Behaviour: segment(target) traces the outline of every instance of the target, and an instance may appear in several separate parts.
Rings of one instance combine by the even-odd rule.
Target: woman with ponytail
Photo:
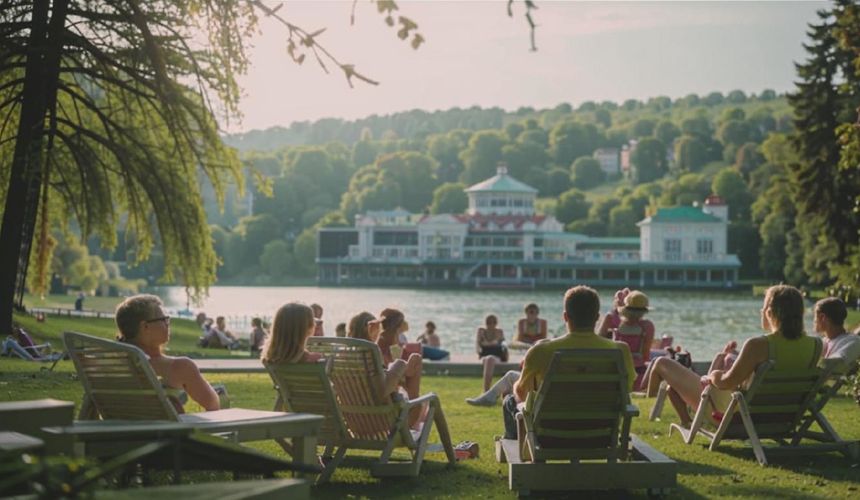
[[[777,371],[788,371],[808,368],[816,364],[821,354],[821,341],[816,337],[806,336],[803,325],[804,301],[801,292],[793,287],[785,285],[771,286],[766,292],[761,313],[761,326],[766,334],[748,339],[743,345],[737,358],[728,369],[714,369],[704,376],[699,376],[676,361],[666,357],[656,358],[648,384],[648,396],[654,396],[662,380],[666,380],[670,387],[669,397],[684,426],[688,426],[692,422],[686,406],[696,408],[699,403],[701,394],[709,384],[720,390],[712,391],[713,417],[719,419],[729,403],[732,391],[749,382],[758,365],[772,359],[775,365],[770,369]]]

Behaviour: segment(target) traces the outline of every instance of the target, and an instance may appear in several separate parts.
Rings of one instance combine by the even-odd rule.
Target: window
[[[697,239],[697,254],[702,255],[711,255],[713,252],[713,239]]]
[[[665,239],[664,242],[664,251],[666,260],[680,260],[681,254],[681,239]]]

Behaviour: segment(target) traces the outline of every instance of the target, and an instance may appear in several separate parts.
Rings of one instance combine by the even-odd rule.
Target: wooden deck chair
[[[152,369],[143,351],[135,346],[74,332],[64,332],[63,339],[85,392],[78,418],[82,420],[99,420],[171,421],[186,423],[205,433],[223,435],[237,442],[243,442],[273,439],[296,460],[306,464],[316,462],[315,449],[309,450],[303,436],[314,436],[321,420],[317,415],[288,415],[284,413],[236,408],[192,414],[179,414]],[[285,442],[286,437],[294,437],[292,444]]]
[[[318,411],[323,404],[328,407],[324,414],[327,418],[320,442],[327,447],[324,455],[330,455],[337,448],[334,458],[326,468],[327,478],[340,462],[348,449],[380,450],[379,461],[371,465],[371,474],[377,477],[398,476],[418,476],[434,423],[449,463],[453,465],[456,461],[448,427],[439,398],[432,392],[411,400],[406,400],[398,395],[381,394],[380,389],[384,376],[381,354],[376,345],[364,340],[345,338],[310,337],[307,343],[308,350],[324,354],[331,362],[328,376],[331,386],[326,384],[321,366],[314,368],[289,368],[279,367],[275,369],[289,376],[277,382],[286,408]],[[425,404],[429,406],[421,430],[410,430],[408,422],[410,409]],[[411,459],[407,461],[392,460],[392,452],[399,447],[404,447],[409,451]],[[309,377],[298,381],[289,380],[292,374],[297,374],[306,369]],[[315,388],[302,393],[307,387],[304,382]]]
[[[325,363],[282,363],[265,365],[278,393],[273,411],[286,411],[318,414],[324,417],[317,443],[326,447],[323,454],[325,465],[323,471],[316,480],[317,484],[327,482],[342,461],[349,446],[350,435],[337,401],[328,374],[333,362],[329,361]],[[338,447],[336,455],[331,455],[335,447]]]
[[[815,408],[819,391],[830,377],[833,365],[826,368],[811,366],[804,369],[779,371],[772,369],[775,363],[772,359],[758,366],[747,389],[733,391],[728,408],[717,423],[712,416],[711,392],[718,390],[710,385],[703,391],[701,399],[689,429],[675,423],[671,424],[669,434],[675,430],[679,431],[686,443],[691,444],[697,435],[701,434],[710,441],[710,450],[715,450],[721,441],[727,439],[748,440],[760,465],[767,465],[768,461],[762,439],[774,440],[779,446],[766,448],[768,452],[798,452],[802,453],[839,451],[848,456],[856,455],[856,443],[845,442],[834,435],[835,442],[807,445],[801,445],[800,425],[804,416]],[[820,353],[820,340],[817,344]]]
[[[819,364],[830,374],[821,385],[817,395],[809,406],[807,411],[792,442],[795,446],[802,439],[810,439],[822,442],[839,442],[843,441],[822,412],[823,409],[832,397],[836,396],[846,384],[850,384],[852,379],[856,374],[860,365],[856,362],[849,365],[841,358],[823,359]],[[821,432],[809,430],[814,423],[818,424]]]
[[[661,493],[676,486],[677,464],[629,433],[632,418],[640,413],[630,402],[627,377],[622,351],[605,349],[559,350],[554,354],[543,382],[537,392],[531,392],[525,406],[517,416],[519,429],[518,440],[499,439],[496,444],[497,461],[509,463],[509,487],[523,495],[536,490],[589,490],[631,488],[647,488],[652,493]]]

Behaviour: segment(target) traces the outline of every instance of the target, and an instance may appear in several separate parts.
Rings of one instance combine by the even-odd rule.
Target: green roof
[[[513,178],[506,173],[500,173],[491,178],[476,184],[466,189],[465,192],[511,192],[538,193],[538,190]]]
[[[719,217],[703,212],[701,208],[692,206],[678,206],[680,207],[658,208],[657,213],[643,220],[639,224],[654,222],[688,222],[709,223],[724,222]]]

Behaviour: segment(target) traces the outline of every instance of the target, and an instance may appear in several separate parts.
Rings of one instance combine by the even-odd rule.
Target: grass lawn
[[[633,420],[633,432],[680,463],[677,494],[686,498],[788,497],[793,498],[847,498],[860,496],[860,465],[835,454],[774,458],[772,467],[762,468],[755,461],[751,450],[738,443],[729,442],[717,452],[709,452],[701,440],[690,446],[683,444],[678,436],[667,437],[668,423],[674,420],[671,409],[664,411],[664,422],[651,423],[645,418],[653,403],[653,399],[635,399],[642,416]],[[481,443],[481,458],[460,463],[453,469],[446,469],[442,453],[428,454],[419,479],[376,481],[367,472],[369,453],[351,452],[345,466],[338,469],[331,484],[315,488],[314,498],[337,498],[386,497],[409,498],[421,496],[474,497],[496,498],[512,496],[507,489],[507,467],[494,461],[493,436],[502,432],[501,408],[474,408],[465,404],[463,399],[481,392],[479,378],[425,377],[421,388],[439,393],[455,441],[470,440]],[[0,401],[31,399],[48,397],[80,403],[81,390],[70,361],[59,362],[56,372],[45,371],[46,366],[0,357]],[[50,317],[42,324],[27,316],[15,316],[17,320],[40,341],[48,340],[60,349],[62,331],[74,330],[113,339],[116,330],[112,319]],[[233,406],[269,410],[274,400],[271,380],[264,374],[207,375],[210,382],[223,382],[228,386]],[[846,393],[830,402],[825,413],[844,439],[860,440],[860,409]],[[199,330],[191,320],[172,320],[171,353],[203,357],[227,357],[226,351],[200,349],[195,345]],[[255,443],[256,447],[273,454],[282,453],[275,443]],[[188,411],[200,411],[192,405]],[[644,496],[644,490],[632,493]]]
[[[43,298],[29,294],[24,295],[24,303],[27,308],[73,308],[77,295],[48,295]],[[116,307],[123,299],[123,297],[87,296],[84,301],[83,307],[87,310],[113,313]]]
[[[752,451],[741,444],[730,442],[715,453],[708,451],[701,439],[689,446],[682,443],[679,436],[667,436],[668,423],[675,420],[667,408],[663,422],[652,423],[642,416],[633,420],[633,432],[680,463],[676,496],[687,498],[822,498],[857,498],[860,487],[860,465],[837,454],[812,455],[803,457],[776,457],[770,467],[760,467],[754,459]],[[373,479],[367,471],[370,460],[368,452],[349,452],[347,461],[334,475],[332,483],[314,488],[314,498],[411,498],[416,497],[501,498],[513,496],[507,488],[507,467],[495,462],[493,451],[493,436],[502,432],[501,408],[476,408],[465,404],[463,398],[479,393],[479,378],[427,377],[422,382],[422,390],[439,393],[455,441],[470,440],[481,443],[480,459],[461,462],[451,470],[446,467],[443,453],[428,453],[419,479]],[[81,390],[69,361],[62,361],[54,372],[44,370],[42,365],[3,358],[0,362],[0,401],[31,399],[48,397],[80,403]],[[213,375],[207,377],[213,382],[223,382],[228,386],[233,406],[269,410],[275,397],[270,379],[264,374]],[[847,394],[832,400],[825,413],[844,439],[860,440],[860,409]],[[256,448],[276,455],[282,453],[275,443],[253,443]],[[647,415],[653,403],[653,399],[634,399],[642,415]],[[616,498],[620,495],[606,493],[596,497]],[[633,491],[630,496],[645,496],[645,491]],[[200,411],[191,404],[188,411]],[[430,441],[438,439],[434,432]]]

